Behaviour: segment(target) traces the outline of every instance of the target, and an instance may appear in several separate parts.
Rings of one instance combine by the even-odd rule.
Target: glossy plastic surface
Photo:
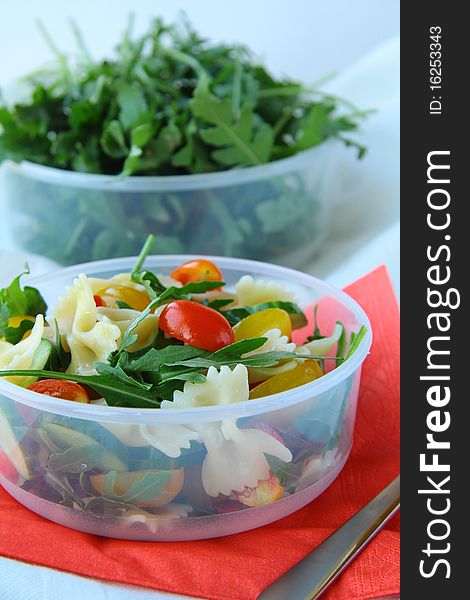
[[[306,261],[320,246],[330,231],[330,209],[328,200],[335,182],[331,169],[336,146],[332,141],[292,157],[257,167],[207,174],[155,177],[136,176],[121,180],[116,177],[64,171],[26,162],[19,163],[5,162],[2,168],[9,227],[14,243],[21,249],[47,257],[61,264],[71,264],[137,254],[149,233],[158,234],[160,253],[203,253],[271,261],[295,267]]]
[[[364,323],[370,330],[352,358],[314,382],[283,393],[238,404],[189,409],[145,410],[79,404],[42,396],[0,380],[0,448],[13,464],[6,468],[0,461],[0,481],[11,494],[27,507],[56,522],[88,532],[112,537],[142,540],[187,540],[221,536],[257,527],[283,517],[302,507],[323,492],[342,469],[351,448],[361,369],[371,343],[370,324],[360,307],[348,296],[305,274],[267,264],[216,257],[230,287],[245,273],[264,280],[277,281],[295,292],[302,308],[319,303],[318,319],[328,315],[342,319],[348,331],[356,331]],[[51,305],[78,273],[104,277],[130,270],[133,259],[118,259],[70,268],[30,281],[44,292]],[[157,272],[166,273],[189,257],[149,257],[147,265]]]

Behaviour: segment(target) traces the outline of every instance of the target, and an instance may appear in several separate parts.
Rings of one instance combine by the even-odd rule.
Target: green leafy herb
[[[346,349],[347,343],[346,331],[345,328],[341,322],[337,321],[336,325],[341,325],[342,329],[341,334],[337,343],[337,348],[336,355],[337,353],[336,364],[337,367],[344,362],[345,358],[344,357]]]
[[[307,342],[313,341],[318,339],[322,339],[327,336],[322,335],[319,328],[317,319],[318,305],[317,303],[314,307],[313,314],[314,328],[313,335],[307,338]]]
[[[232,326],[233,326],[251,314],[271,308],[277,308],[287,311],[293,322],[293,328],[298,328],[304,326],[307,322],[306,316],[298,305],[294,303],[286,301],[272,301],[250,306],[241,307],[227,310],[222,309],[234,301],[230,299],[218,299],[211,301],[205,301],[206,305],[219,311],[223,314]]]
[[[160,402],[156,394],[147,385],[134,380],[126,382],[121,378],[112,373],[104,375],[78,375],[70,373],[66,373],[37,370],[8,370],[0,371],[0,377],[9,376],[32,376],[40,378],[48,378],[72,381],[90,386],[99,394],[103,397],[110,406],[123,406],[139,408],[159,408]]]
[[[51,351],[49,360],[45,367],[46,370],[57,371],[61,371],[65,372],[69,365],[71,361],[71,354],[64,349],[58,325],[56,320],[54,320],[55,332],[55,346],[53,343],[51,346]]]
[[[210,92],[208,78],[204,76],[200,78],[191,103],[191,108],[194,116],[199,117],[203,122],[214,125],[214,127],[202,129],[200,133],[203,140],[210,145],[220,148],[212,152],[212,156],[217,162],[227,166],[252,166],[266,163],[270,155],[273,143],[273,134],[272,129],[268,124],[264,123],[260,126],[257,132],[253,132],[254,120],[253,109],[246,105],[238,116],[234,114],[232,100],[228,98],[224,99],[219,99]]]
[[[50,470],[55,471],[69,473],[79,473],[91,470],[96,468],[102,470],[118,469],[122,471],[126,471],[126,465],[108,450],[98,443],[94,443],[89,445],[78,447],[80,446],[71,447],[59,453],[52,453],[49,459],[48,466]]]
[[[111,471],[105,476],[104,483],[103,496],[108,499],[128,503],[136,503],[149,502],[160,496],[164,485],[172,478],[172,471],[148,471],[142,474],[142,476],[134,481],[130,487],[121,494],[116,493],[116,484],[119,473],[116,471]]]
[[[351,357],[357,349],[364,338],[367,332],[367,326],[362,325],[359,331],[353,335],[352,331],[351,336],[349,348],[344,359],[345,361]]]
[[[187,345],[183,346],[168,346],[162,349],[151,348],[145,354],[134,360],[127,360],[121,364],[127,373],[148,372],[158,369],[163,365],[172,365],[181,361],[189,360],[195,358],[209,354],[207,351]]]
[[[27,316],[34,317],[39,314],[45,315],[47,306],[39,291],[34,287],[26,286],[22,289],[20,285],[20,280],[22,276],[29,273],[29,267],[25,264],[25,271],[12,280],[9,286],[0,290],[0,337],[11,343],[15,344],[19,342],[25,333],[33,327],[34,323],[27,319],[23,319],[17,327],[10,327],[8,323],[11,317],[20,316],[18,317]]]
[[[28,98],[13,105],[0,105],[0,160],[27,161],[66,170],[113,175],[177,175],[206,173],[269,163],[319,145],[332,138],[357,147],[359,155],[364,150],[352,137],[367,114],[334,97],[291,80],[274,78],[243,46],[208,42],[186,22],[169,26],[156,19],[140,37],[134,38],[128,28],[113,56],[101,61],[93,61],[75,24],[72,28],[79,50],[77,61],[57,49],[49,34],[41,27],[56,63],[50,68],[36,71],[26,80],[32,91]],[[136,213],[134,191],[108,189],[84,190],[78,199],[74,188],[36,182],[10,171],[6,180],[15,190],[13,212],[22,213],[22,220],[10,224],[22,246],[62,263],[74,264],[90,260],[136,254],[149,232],[158,232],[167,253],[200,253],[245,256],[262,260],[285,256],[321,238],[326,225],[319,191],[300,172],[287,179],[284,175],[215,189],[197,189],[189,203],[186,191],[141,192]]]

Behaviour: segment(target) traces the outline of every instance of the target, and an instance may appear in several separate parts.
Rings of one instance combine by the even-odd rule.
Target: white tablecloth
[[[327,86],[331,92],[349,98],[362,108],[374,108],[378,111],[369,117],[363,127],[362,142],[370,148],[365,159],[358,164],[350,150],[340,153],[338,171],[341,175],[341,192],[335,200],[333,233],[319,257],[306,266],[305,270],[340,287],[345,285],[380,264],[387,264],[396,292],[399,293],[399,90],[399,39],[394,39],[380,47]],[[118,585],[108,584],[6,559],[0,557],[0,600],[79,600],[91,598],[95,600],[158,600],[183,597],[159,592]],[[20,272],[25,260],[25,256],[2,249],[0,241],[0,286]],[[37,258],[27,257],[35,274],[50,269],[52,264]]]

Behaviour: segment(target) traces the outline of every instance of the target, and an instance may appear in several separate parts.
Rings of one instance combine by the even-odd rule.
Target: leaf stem
[[[72,75],[69,68],[67,60],[66,55],[58,49],[49,33],[40,19],[36,19],[36,24],[45,41],[47,46],[56,57],[61,68],[63,77],[66,84],[70,87],[73,80]]]
[[[150,234],[147,238],[145,243],[141,250],[137,260],[133,268],[131,274],[132,278],[136,273],[140,272],[144,262],[147,256],[150,252],[155,240],[155,235]]]
[[[87,64],[90,66],[93,65],[93,59],[91,54],[85,43],[81,32],[74,18],[69,18],[69,24],[75,38],[78,47]]]
[[[242,71],[242,67],[239,55],[239,52],[237,52],[237,56],[235,61],[233,82],[232,97],[232,105],[233,117],[236,122],[240,119],[240,107],[241,89]]]

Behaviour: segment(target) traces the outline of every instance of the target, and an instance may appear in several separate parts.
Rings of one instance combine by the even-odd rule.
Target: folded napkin
[[[20,505],[0,487],[0,555],[100,579],[157,589],[215,600],[250,600],[301,559],[374,496],[399,473],[399,318],[397,305],[385,267],[380,267],[348,287],[346,291],[362,305],[372,324],[374,339],[370,354],[364,364],[353,449],[349,460],[337,480],[315,501],[292,515],[270,525],[251,531],[223,538],[190,542],[150,543],[107,539],[71,530],[43,519]],[[361,600],[397,593],[399,589],[399,522],[396,516],[350,566],[324,596],[325,600]]]

